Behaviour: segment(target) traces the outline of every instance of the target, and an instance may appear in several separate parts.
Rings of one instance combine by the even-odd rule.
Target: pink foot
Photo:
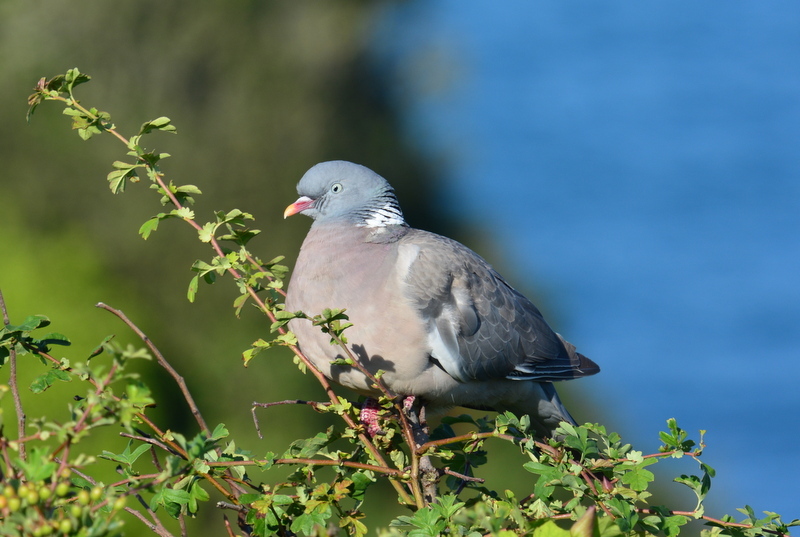
[[[380,408],[376,400],[370,397],[363,402],[359,417],[361,423],[365,425],[367,432],[371,438],[374,437],[382,431],[378,423],[377,415]]]

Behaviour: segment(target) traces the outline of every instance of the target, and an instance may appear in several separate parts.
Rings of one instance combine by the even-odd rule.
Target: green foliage
[[[212,221],[199,224],[192,208],[201,192],[196,186],[168,183],[157,164],[169,155],[143,149],[142,138],[154,132],[177,132],[166,116],[146,122],[129,140],[116,131],[109,114],[79,104],[73,89],[90,78],[73,68],[64,75],[40,81],[29,101],[29,118],[43,101],[60,101],[82,140],[108,133],[126,145],[128,161],[115,161],[107,178],[113,194],[123,193],[128,183],[147,178],[165,210],[143,223],[138,233],[146,240],[164,220],[184,220],[211,249],[210,259],[194,261],[187,298],[194,301],[202,281],[211,285],[220,277],[232,277],[239,292],[232,305],[237,316],[248,302],[269,318],[271,339],[259,339],[243,355],[246,365],[264,351],[279,346],[293,350],[299,370],[315,375],[327,399],[323,402],[291,401],[337,417],[336,426],[290,444],[280,456],[270,452],[259,456],[238,448],[224,424],[209,428],[184,381],[142,331],[121,312],[101,303],[141,338],[147,348],[118,347],[110,337],[76,359],[56,358],[49,353],[52,345],[70,345],[65,335],[39,332],[50,324],[45,316],[33,315],[12,326],[3,305],[4,325],[0,333],[0,364],[9,371],[9,384],[0,386],[0,397],[12,396],[16,413],[16,436],[0,431],[0,535],[119,535],[123,526],[122,512],[131,513],[158,535],[172,535],[168,520],[195,516],[216,495],[218,508],[231,510],[243,535],[366,535],[369,531],[362,508],[371,485],[388,481],[407,512],[376,533],[387,536],[467,536],[608,537],[642,535],[677,536],[692,519],[705,522],[704,536],[786,535],[800,520],[785,523],[773,512],[760,519],[746,506],[741,522],[728,515],[716,519],[705,514],[704,504],[716,472],[701,459],[704,442],[695,443],[671,418],[659,436],[663,444],[656,453],[644,454],[599,424],[561,425],[554,438],[543,442],[532,434],[528,417],[504,413],[491,420],[463,416],[447,418],[431,433],[420,419],[420,403],[402,399],[385,388],[380,375],[367,372],[345,345],[348,320],[345,311],[289,312],[283,308],[283,281],[287,271],[279,257],[264,263],[246,248],[259,231],[247,227],[254,217],[237,209],[214,213]],[[340,364],[360,369],[382,393],[375,407],[351,402],[342,397],[303,355],[287,325],[292,320],[313,323],[343,349]],[[158,398],[128,366],[136,359],[152,359],[171,375],[196,420],[197,433],[163,429],[147,414]],[[697,461],[697,474],[677,476],[674,481],[689,488],[698,500],[693,510],[679,511],[651,503],[652,465],[681,456]],[[520,499],[511,491],[497,491],[475,474],[491,457],[491,443],[512,442],[520,454],[516,464],[530,476],[529,495]],[[66,409],[66,419],[25,416],[22,393],[17,383],[17,367],[43,367],[25,397],[48,397],[61,381],[81,386],[82,396],[57,406]],[[105,426],[120,428],[125,443],[96,455],[82,451],[81,441]],[[114,464],[120,479],[108,484],[94,477],[102,464]],[[368,433],[359,418],[364,411],[374,412],[379,430]],[[275,468],[292,468],[288,477],[274,477]]]

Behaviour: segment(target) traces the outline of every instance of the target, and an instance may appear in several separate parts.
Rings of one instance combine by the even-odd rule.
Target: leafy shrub
[[[131,514],[159,536],[172,535],[164,521],[194,516],[213,492],[221,497],[216,507],[235,516],[235,523],[222,518],[228,535],[365,535],[368,531],[361,508],[368,488],[380,480],[389,482],[408,512],[377,533],[386,536],[484,535],[557,537],[564,536],[678,535],[692,519],[706,522],[705,536],[788,535],[788,527],[800,525],[799,519],[786,524],[773,512],[759,519],[748,506],[741,510],[745,519],[706,516],[704,505],[715,471],[701,460],[704,442],[696,443],[670,418],[658,453],[639,452],[599,424],[561,425],[556,438],[543,442],[531,435],[528,418],[505,413],[492,420],[463,416],[446,418],[430,433],[419,402],[401,398],[384,387],[379,374],[369,377],[382,394],[374,410],[381,429],[370,435],[359,418],[364,406],[344,399],[302,353],[286,324],[295,317],[318,325],[348,357],[341,362],[366,372],[346,348],[347,317],[343,311],[331,309],[313,315],[283,310],[283,280],[287,271],[278,258],[263,262],[246,248],[259,231],[247,227],[253,216],[236,209],[216,213],[212,221],[200,224],[192,208],[201,189],[166,181],[158,163],[170,155],[146,150],[140,143],[149,132],[177,132],[166,116],[144,123],[136,135],[126,138],[115,128],[108,113],[81,105],[73,89],[90,78],[73,68],[63,75],[40,80],[29,100],[29,117],[42,101],[59,101],[83,140],[102,134],[112,135],[127,147],[127,160],[114,162],[107,181],[114,194],[145,177],[165,208],[138,230],[145,240],[167,219],[181,219],[195,229],[200,241],[211,246],[211,259],[195,261],[187,295],[193,302],[202,281],[211,284],[220,276],[231,276],[240,291],[232,304],[237,315],[248,302],[256,305],[270,321],[270,338],[259,339],[243,354],[245,365],[264,351],[277,346],[290,348],[301,372],[315,375],[327,399],[323,402],[289,401],[259,405],[302,404],[337,417],[339,425],[293,443],[282,453],[253,454],[237,448],[224,425],[208,426],[184,381],[145,334],[118,309],[99,303],[141,338],[144,348],[120,347],[109,337],[77,359],[55,358],[49,349],[70,343],[63,334],[43,331],[50,321],[42,315],[31,315],[18,325],[12,325],[0,294],[4,325],[0,333],[0,364],[9,370],[9,385],[0,385],[0,397],[12,397],[16,413],[16,437],[0,432],[0,535],[51,535],[108,536],[121,534],[123,511]],[[153,359],[173,377],[201,432],[191,437],[161,427],[147,416],[156,396],[129,368],[131,360]],[[39,397],[60,382],[82,384],[85,395],[66,402],[68,421],[26,417],[17,376],[21,356],[36,356],[46,369],[30,384],[31,397]],[[531,474],[532,491],[524,498],[491,489],[474,471],[488,461],[490,442],[509,442],[518,447],[522,469]],[[666,459],[690,457],[698,463],[698,473],[674,478],[696,494],[696,506],[688,512],[650,504],[654,474],[647,468]],[[82,452],[80,442],[103,427],[120,426],[128,443],[120,453],[105,450],[98,454]],[[121,479],[107,484],[93,476],[105,460],[115,465]],[[294,471],[280,482],[267,479],[275,467],[292,467]]]

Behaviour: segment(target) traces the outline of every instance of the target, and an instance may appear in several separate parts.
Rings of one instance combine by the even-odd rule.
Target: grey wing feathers
[[[410,298],[415,302],[424,321],[428,323],[432,356],[450,375],[459,380],[501,378],[521,380],[554,381],[570,379],[597,373],[600,369],[595,363],[575,351],[575,347],[564,340],[549,327],[536,307],[513,288],[479,256],[458,242],[430,233],[415,230],[401,240],[419,248],[419,253],[409,268],[405,281]]]

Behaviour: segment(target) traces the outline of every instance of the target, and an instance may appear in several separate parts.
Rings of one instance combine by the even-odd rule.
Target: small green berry
[[[101,487],[97,486],[93,488],[92,489],[90,493],[90,497],[93,502],[95,502],[99,500],[103,497],[103,490]]]
[[[62,519],[59,524],[58,531],[63,534],[68,534],[71,532],[72,528],[72,524],[70,520],[68,519]]]
[[[77,500],[79,504],[84,505],[84,506],[89,504],[90,502],[90,496],[89,491],[85,490],[87,489],[83,489],[78,493],[77,498]]]
[[[60,482],[57,486],[55,491],[57,496],[59,497],[63,497],[67,495],[69,491],[70,487],[69,483],[65,482]]]
[[[125,496],[121,496],[117,498],[116,499],[113,504],[113,510],[118,511],[124,509],[124,508],[126,504],[126,500],[127,498]]]
[[[8,508],[11,513],[17,512],[20,508],[21,506],[21,502],[20,498],[16,497],[13,497],[8,499]]]

